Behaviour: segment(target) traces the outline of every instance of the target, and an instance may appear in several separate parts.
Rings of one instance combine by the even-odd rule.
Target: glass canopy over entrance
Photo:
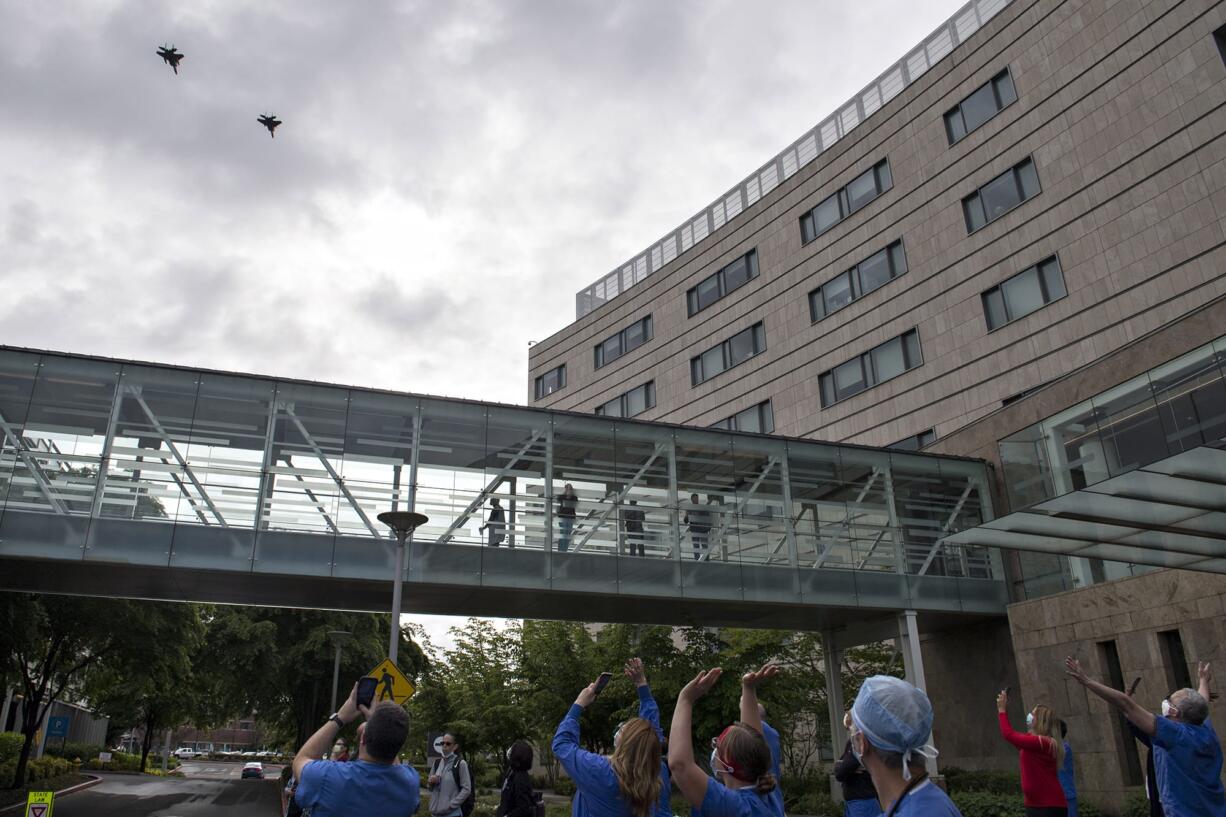
[[[1073,557],[1226,573],[1226,356],[1226,338],[1220,338],[998,442],[1012,514],[949,537],[949,542],[1000,546],[1060,554]]]
[[[950,543],[946,536],[992,519],[983,462],[508,406],[0,347],[0,584],[5,588],[378,610],[394,567],[394,543],[375,517],[383,510],[418,510],[431,518],[411,542],[406,576],[408,608],[431,612],[672,622],[716,615],[727,623],[769,619],[780,627],[804,620],[811,627],[861,609],[1000,613],[1006,600],[997,551],[975,544]]]

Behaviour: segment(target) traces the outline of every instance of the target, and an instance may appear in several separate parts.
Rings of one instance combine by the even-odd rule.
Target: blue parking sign
[[[52,738],[59,737],[66,738],[69,730],[70,720],[69,716],[48,717],[47,733],[47,737]]]

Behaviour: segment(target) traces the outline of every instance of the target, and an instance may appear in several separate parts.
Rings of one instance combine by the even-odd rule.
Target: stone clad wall
[[[1158,633],[1178,629],[1194,685],[1197,660],[1210,660],[1216,668],[1215,690],[1226,691],[1226,575],[1164,570],[1009,606],[1008,613],[1022,698],[1009,707],[1017,729],[1026,710],[1040,703],[1049,704],[1068,722],[1080,797],[1099,803],[1106,811],[1119,805],[1126,791],[1117,722],[1107,704],[1064,676],[1062,664],[1065,655],[1078,656],[1091,676],[1104,681],[1108,676],[1100,643],[1115,641],[1126,685],[1139,675],[1138,701],[1155,712],[1172,688],[1170,667]],[[1217,724],[1226,724],[1226,696],[1211,704],[1211,715]],[[1138,747],[1143,769],[1146,749]],[[1220,726],[1219,737],[1226,737]]]

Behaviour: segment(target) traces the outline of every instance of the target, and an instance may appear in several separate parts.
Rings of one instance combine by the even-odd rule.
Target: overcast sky
[[[526,401],[527,346],[573,321],[574,293],[676,227],[835,109],[953,13],[961,2],[900,0],[743,2],[736,0],[573,0],[365,2],[58,2],[0,1],[0,343],[518,403]],[[177,77],[154,53],[168,42],[186,54]],[[255,117],[272,112],[285,122],[272,140]]]

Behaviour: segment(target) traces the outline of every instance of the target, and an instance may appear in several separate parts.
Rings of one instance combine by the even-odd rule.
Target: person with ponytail
[[[1006,710],[1008,699],[1007,690],[1002,690],[997,697],[998,718],[1001,737],[1018,748],[1021,773],[1021,783],[1026,817],[1068,817],[1068,804],[1059,777],[1059,772],[1064,760],[1064,746],[1056,735],[1058,720],[1050,707],[1039,704],[1027,716],[1028,733],[1022,734],[1012,730]]]
[[[720,678],[722,670],[717,668],[701,672],[681,690],[673,716],[670,734],[668,759],[670,768],[681,794],[704,817],[783,817],[782,803],[771,795],[778,785],[772,770],[772,753],[763,733],[756,689],[762,681],[775,677],[779,671],[777,666],[769,664],[743,676],[740,704],[740,721],[724,729],[716,741],[713,765],[714,778],[707,776],[694,760],[692,737],[692,713],[694,702],[704,696]]]
[[[582,690],[556,730],[551,750],[576,786],[572,807],[573,817],[671,817],[669,771],[664,762],[658,707],[650,692],[641,659],[633,658],[625,664],[624,673],[636,686],[639,699],[639,716],[622,723],[614,736],[614,751],[610,758],[580,749],[580,714],[595,700],[597,693],[595,681]]]

